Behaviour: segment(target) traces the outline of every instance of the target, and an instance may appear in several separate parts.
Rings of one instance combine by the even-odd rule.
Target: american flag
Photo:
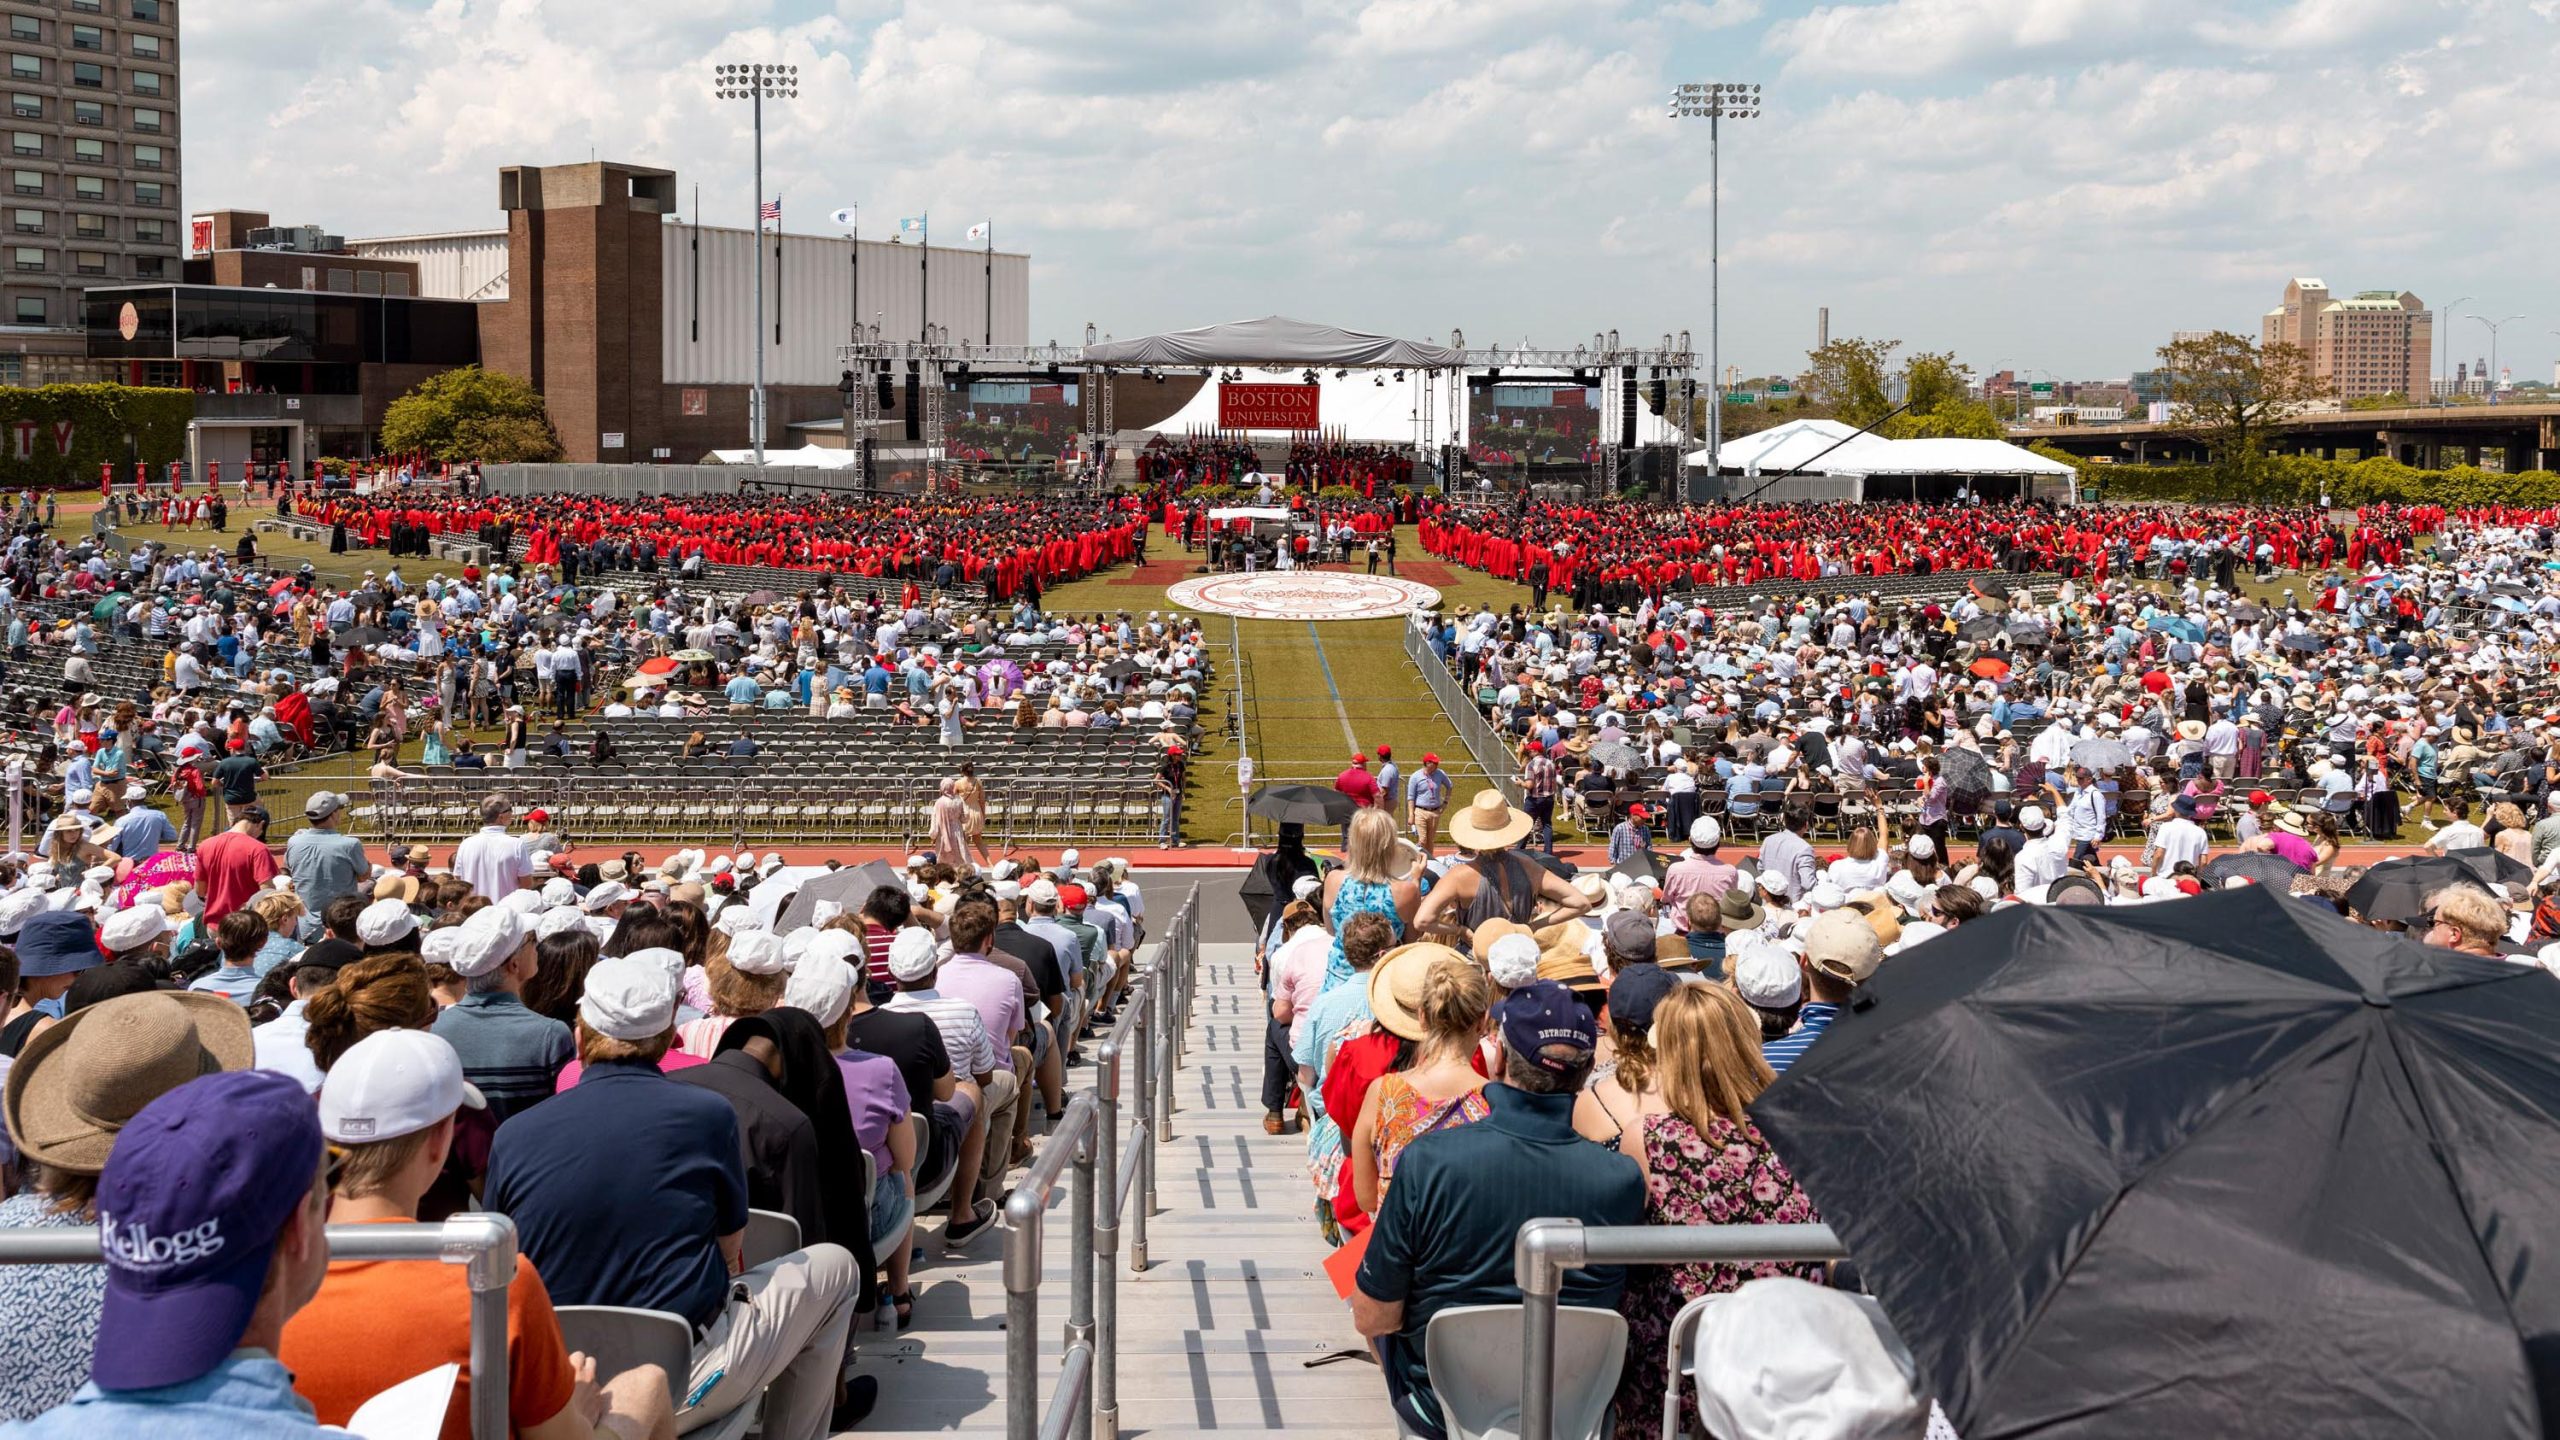
[[[764,221],[779,223],[781,219],[781,203],[778,198],[764,202],[761,208],[760,219]]]

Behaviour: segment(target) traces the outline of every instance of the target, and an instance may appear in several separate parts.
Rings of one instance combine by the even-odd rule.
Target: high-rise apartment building
[[[179,0],[0,0],[6,22],[8,182],[0,270],[0,384],[109,377],[86,359],[81,293],[86,286],[178,278],[184,213],[180,207]]]
[[[2304,351],[2313,374],[2340,401],[2393,394],[2414,397],[2428,394],[2433,341],[2432,316],[2413,293],[2369,289],[2344,299],[2333,298],[2324,281],[2298,277],[2287,284],[2282,303],[2262,317],[2262,344],[2287,343]]]

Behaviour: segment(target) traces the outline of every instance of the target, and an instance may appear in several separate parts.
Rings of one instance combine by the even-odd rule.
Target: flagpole
[[[778,192],[774,204],[774,290],[773,343],[778,350],[782,341],[782,316],[785,304],[783,294],[783,240],[781,224],[780,196]]]
[[[992,348],[992,222],[990,219],[986,224],[985,277],[986,295],[985,344]]]

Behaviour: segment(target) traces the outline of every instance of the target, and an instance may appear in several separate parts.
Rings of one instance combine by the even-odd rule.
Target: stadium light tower
[[[1722,119],[1745,120],[1760,115],[1760,85],[1725,82],[1682,83],[1671,93],[1667,118],[1706,118],[1709,122],[1710,150],[1710,313],[1709,336],[1711,396],[1708,441],[1711,475],[1720,468],[1721,419],[1725,382],[1720,361],[1719,217],[1719,132]]]
[[[797,98],[797,69],[796,65],[715,63],[715,96],[724,100],[746,99],[752,104],[753,152],[753,177],[756,210],[750,250],[754,268],[754,378],[751,403],[750,435],[754,464],[760,476],[765,464],[766,425],[763,230],[767,209],[761,181],[762,140],[761,113],[764,98]],[[778,207],[773,214],[779,234]]]

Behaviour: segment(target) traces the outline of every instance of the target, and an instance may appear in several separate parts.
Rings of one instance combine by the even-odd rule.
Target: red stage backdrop
[[[1221,383],[1219,391],[1219,424],[1222,429],[1312,431],[1319,428],[1319,386],[1304,384],[1253,384]]]

